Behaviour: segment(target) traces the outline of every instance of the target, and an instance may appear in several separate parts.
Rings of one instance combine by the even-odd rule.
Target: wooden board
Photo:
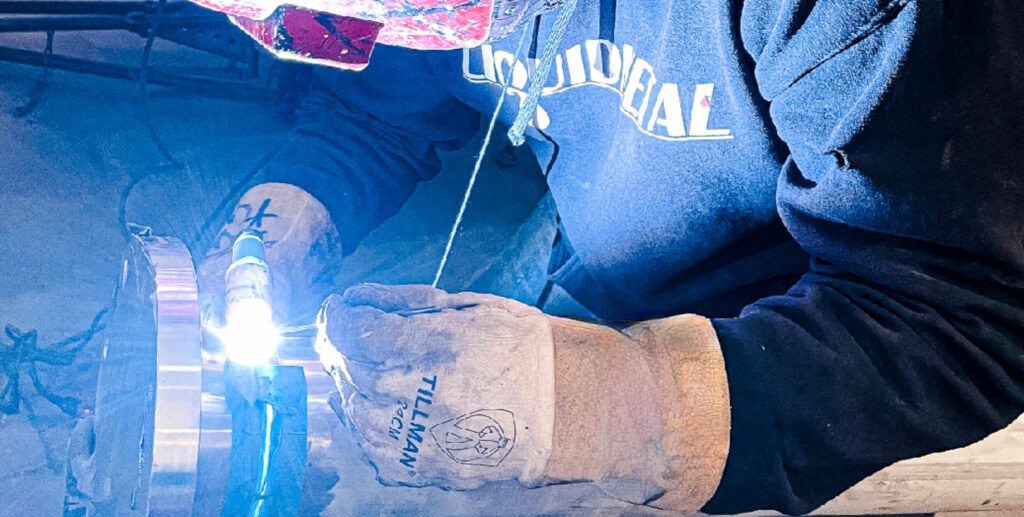
[[[1009,515],[1024,515],[1024,416],[1006,428],[971,446],[898,463],[866,479],[818,510],[814,514],[848,514],[970,512],[986,511]]]

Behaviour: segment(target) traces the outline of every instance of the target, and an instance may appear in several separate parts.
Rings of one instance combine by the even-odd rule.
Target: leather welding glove
[[[255,231],[263,238],[266,248],[266,260],[271,270],[271,296],[276,317],[285,322],[302,312],[303,301],[308,301],[310,314],[323,295],[316,292],[320,277],[330,272],[330,266],[342,257],[339,233],[324,205],[311,194],[293,185],[281,183],[262,183],[245,192],[234,208],[229,219],[219,232],[212,247],[205,255],[198,269],[200,300],[204,323],[215,326],[223,325],[224,276],[231,262],[231,251],[234,240],[245,230]]]
[[[721,476],[728,448],[729,403],[723,360],[714,331],[707,318],[686,315],[640,323],[622,332],[603,326],[547,316],[533,307],[500,297],[471,293],[450,294],[427,286],[361,285],[326,300],[318,317],[317,349],[326,368],[334,375],[341,395],[341,417],[354,433],[356,442],[384,484],[469,489],[490,481],[515,479],[527,486],[592,480],[613,497],[682,512],[696,511],[713,495]]]

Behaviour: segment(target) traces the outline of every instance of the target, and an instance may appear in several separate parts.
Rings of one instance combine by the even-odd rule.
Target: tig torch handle
[[[265,260],[265,248],[262,238],[255,232],[245,230],[235,241],[232,247],[232,262],[225,274],[225,303],[226,311],[230,312],[233,305],[243,300],[255,298],[265,301],[269,305],[271,304],[270,275],[269,268]]]

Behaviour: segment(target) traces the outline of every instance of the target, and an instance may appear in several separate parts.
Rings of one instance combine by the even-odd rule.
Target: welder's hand
[[[508,299],[473,293],[450,294],[427,286],[400,286],[363,285],[350,288],[343,296],[331,295],[324,303],[318,318],[319,334],[316,345],[322,361],[338,382],[343,402],[343,420],[357,435],[357,442],[377,470],[381,483],[417,486],[431,485],[461,489],[475,488],[487,481],[517,479],[528,485],[539,483],[552,448],[554,401],[554,373],[552,339],[547,317],[536,309]]]
[[[278,317],[286,321],[302,312],[304,299],[311,305],[322,299],[322,293],[317,297],[317,277],[323,274],[341,255],[339,233],[324,205],[303,189],[285,183],[262,183],[245,192],[232,211],[230,218],[217,235],[213,246],[205,255],[197,269],[201,310],[204,324],[216,327],[223,326],[224,304],[224,276],[231,261],[231,250],[234,240],[244,231],[253,231],[262,236],[266,246],[266,260],[271,270],[273,306]]]
[[[343,419],[356,435],[355,439],[385,484],[428,485],[462,489],[477,487],[486,481],[516,479],[527,485],[593,480],[612,497],[642,503],[682,512],[696,511],[713,495],[724,466],[729,434],[728,392],[721,350],[709,319],[689,314],[639,323],[622,332],[603,326],[544,315],[536,309],[501,297],[470,293],[450,294],[425,286],[362,285],[326,299],[318,319],[317,349],[326,368],[334,375],[341,393]]]

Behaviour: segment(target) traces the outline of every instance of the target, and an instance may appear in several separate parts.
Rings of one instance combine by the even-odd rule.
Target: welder
[[[355,50],[320,54],[300,47],[302,37],[264,42],[279,51],[323,66],[289,139],[242,198],[208,263],[213,264],[243,229],[262,231],[276,278],[291,287],[305,283],[398,210],[419,182],[433,177],[441,167],[438,152],[462,147],[495,116],[524,137],[546,174],[551,198],[540,204],[530,222],[546,239],[545,249],[519,249],[524,256],[542,255],[563,310],[543,312],[517,285],[489,294],[450,294],[428,286],[360,285],[324,301],[317,345],[341,392],[342,417],[383,483],[471,490],[492,481],[517,480],[526,487],[590,481],[616,500],[672,510],[727,513],[764,508],[805,513],[895,461],[970,444],[1010,423],[1024,407],[1024,172],[1016,152],[1018,128],[1024,126],[1024,6],[1012,0],[855,2],[534,0],[466,2],[365,1],[297,3],[326,14],[265,19],[283,35],[333,34],[361,19],[374,29]],[[367,54],[370,39],[378,42],[362,71],[336,71]],[[246,27],[245,2],[218,2]],[[254,223],[257,207],[275,215]]]

